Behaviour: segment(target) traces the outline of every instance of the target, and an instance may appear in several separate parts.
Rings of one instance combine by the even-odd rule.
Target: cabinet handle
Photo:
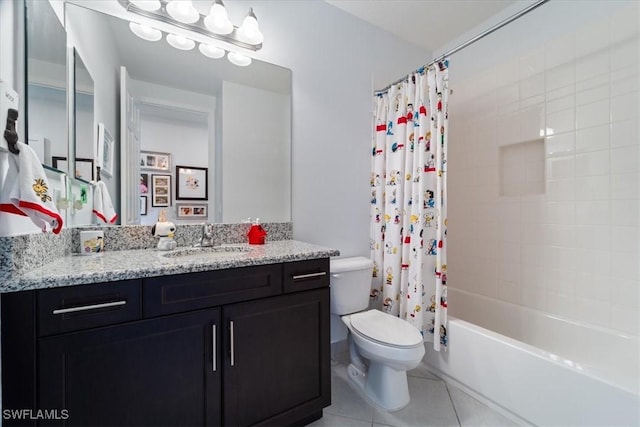
[[[319,272],[315,273],[311,273],[298,275],[291,276],[294,281],[297,280],[301,280],[311,278],[326,276],[328,272]]]
[[[57,309],[52,312],[55,315],[68,313],[75,312],[84,311],[97,309],[110,307],[123,305],[127,303],[123,300],[113,302],[97,304],[82,306],[68,308],[62,309]]]
[[[217,339],[216,326],[214,323],[212,326],[212,368],[213,372],[216,372],[217,368],[217,352],[216,343]]]
[[[235,362],[234,347],[234,322],[230,320],[230,350],[231,366],[234,366]]]

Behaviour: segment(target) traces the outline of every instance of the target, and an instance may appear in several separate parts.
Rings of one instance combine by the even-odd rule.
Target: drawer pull
[[[217,369],[216,340],[217,342],[216,326],[214,323],[212,326],[212,354],[213,352],[212,361],[212,369],[215,373]]]
[[[233,366],[235,365],[235,361],[234,340],[234,322],[230,320],[230,365]]]
[[[53,310],[53,315],[63,314],[82,311],[92,310],[116,306],[125,305],[126,301],[122,300],[113,302],[97,304],[82,306],[60,309]]]
[[[328,272],[316,272],[318,273],[313,273],[297,275],[292,276],[293,281],[298,280],[302,280],[306,279],[319,277],[326,276]]]

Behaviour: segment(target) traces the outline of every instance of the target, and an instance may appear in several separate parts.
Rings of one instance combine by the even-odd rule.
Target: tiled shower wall
[[[639,200],[640,165],[639,142],[639,75],[638,2],[633,1],[622,11],[592,20],[579,28],[541,42],[514,56],[506,56],[489,68],[478,69],[476,74],[462,81],[451,79],[449,156],[448,161],[449,211],[449,266],[451,287],[535,309],[565,318],[635,335],[639,332],[640,269]],[[544,31],[545,22],[539,22],[540,31]]]

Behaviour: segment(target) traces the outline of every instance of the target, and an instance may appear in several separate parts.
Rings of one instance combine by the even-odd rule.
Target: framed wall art
[[[177,203],[176,202],[177,212],[177,218],[189,219],[206,218],[208,215],[208,206],[205,204],[178,203]]]
[[[151,175],[152,181],[152,187],[151,191],[152,199],[152,207],[167,207],[171,205],[171,175],[164,175],[155,174]]]
[[[140,195],[144,195],[149,194],[149,189],[150,185],[149,178],[149,174],[147,173],[141,173],[140,175],[139,188],[139,193]]]
[[[146,151],[141,150],[140,153],[140,160],[139,160],[141,169],[147,170],[162,171],[169,172],[171,169],[171,154],[158,152]]]
[[[208,200],[208,168],[188,166],[176,166],[176,200]]]

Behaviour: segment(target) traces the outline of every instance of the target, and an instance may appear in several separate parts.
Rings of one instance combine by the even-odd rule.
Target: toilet
[[[364,392],[372,401],[386,410],[395,411],[404,408],[410,401],[406,371],[417,367],[425,353],[422,336],[416,328],[404,320],[378,310],[368,310],[373,262],[365,257],[354,257],[350,258],[335,258],[330,260],[330,302],[332,322],[332,335],[340,335],[339,323],[349,339],[350,363],[347,370],[349,376]]]

